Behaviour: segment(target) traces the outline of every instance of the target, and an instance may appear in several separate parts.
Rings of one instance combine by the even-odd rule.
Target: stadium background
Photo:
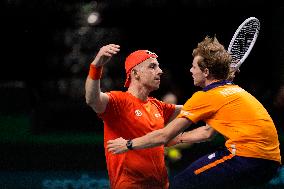
[[[89,64],[101,46],[110,43],[121,44],[121,51],[105,68],[102,83],[103,91],[114,90],[124,90],[123,85],[125,77],[123,60],[132,51],[139,49],[146,49],[156,52],[159,56],[159,61],[164,73],[160,89],[151,94],[160,99],[168,92],[173,92],[178,98],[178,103],[182,104],[198,89],[194,87],[190,78],[189,70],[192,59],[191,53],[193,48],[207,35],[211,36],[216,35],[220,42],[228,46],[234,32],[242,21],[251,16],[257,17],[261,23],[261,31],[258,39],[235,82],[257,97],[265,106],[275,121],[279,134],[281,144],[283,144],[284,76],[284,36],[284,4],[276,1],[250,0],[227,1],[223,0],[178,0],[174,1],[158,0],[135,1],[131,0],[103,0],[99,1],[81,0],[44,0],[40,1],[4,0],[1,4],[1,47],[0,88],[0,146],[1,150],[0,167],[0,188],[77,188],[107,188],[107,175],[105,165],[103,146],[103,130],[102,123],[89,107],[85,104],[84,93],[84,84],[88,71]],[[182,159],[178,161],[167,161],[172,176],[199,156],[211,151],[223,144],[223,138],[217,137],[213,142],[199,144],[182,150]],[[279,175],[279,180],[274,180],[274,187],[283,187],[284,180]],[[90,15],[100,14],[97,24],[92,22]]]

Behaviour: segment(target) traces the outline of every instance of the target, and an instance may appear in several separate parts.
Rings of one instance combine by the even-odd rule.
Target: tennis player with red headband
[[[171,185],[171,189],[241,189],[257,185],[261,186],[275,175],[281,163],[281,159],[278,136],[276,128],[269,114],[262,104],[254,97],[249,93],[240,87],[227,80],[229,72],[229,67],[231,63],[231,56],[218,41],[216,37],[213,38],[207,37],[193,50],[193,61],[190,71],[192,74],[194,85],[202,88],[202,90],[195,93],[187,100],[178,116],[164,128],[152,132],[142,137],[131,139],[132,143],[132,150],[137,152],[141,149],[160,146],[165,144],[169,141],[176,141],[176,143],[197,143],[205,141],[214,136],[216,132],[224,136],[226,140],[224,147],[201,157],[192,163],[180,173],[175,176]],[[120,155],[130,150],[125,145],[130,142],[122,137],[115,140],[110,140],[107,147],[110,152]],[[204,121],[210,125],[202,126],[187,132],[182,132],[193,123],[197,123],[199,121]]]
[[[160,84],[160,78],[163,73],[159,66],[157,59],[157,55],[147,50],[138,50],[132,53],[127,57],[125,62],[126,78],[125,87],[129,88],[126,92],[118,91],[112,91],[105,93],[101,92],[100,87],[100,80],[102,73],[103,66],[116,54],[120,51],[120,45],[110,44],[101,48],[94,60],[91,64],[88,78],[87,78],[85,87],[86,91],[86,101],[104,122],[104,145],[106,148],[106,141],[121,137],[126,139],[130,139],[142,136],[154,130],[160,129],[171,120],[177,116],[181,109],[181,106],[165,103],[149,96],[150,92],[158,89]],[[115,155],[105,150],[106,161],[110,182],[111,189],[167,189],[169,185],[167,172],[164,160],[164,147],[160,146],[154,148],[135,151],[130,151],[124,154],[119,155]],[[129,149],[133,148],[131,143],[127,144]]]

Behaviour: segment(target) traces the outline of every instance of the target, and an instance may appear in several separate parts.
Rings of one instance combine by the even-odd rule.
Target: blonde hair
[[[216,79],[225,79],[228,77],[230,66],[232,59],[231,55],[227,52],[222,44],[220,44],[216,37],[212,38],[206,36],[204,40],[202,42],[198,43],[197,47],[193,50],[193,54],[192,52],[193,57],[197,56],[201,56],[203,58],[198,63],[199,67],[203,72],[206,67],[209,71],[209,74],[215,78]]]

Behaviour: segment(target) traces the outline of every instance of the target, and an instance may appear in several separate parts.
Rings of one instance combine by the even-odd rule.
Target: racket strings
[[[260,23],[253,20],[250,20],[252,21],[246,23],[240,30],[237,35],[234,41],[230,50],[233,60],[233,62],[237,62],[243,58],[248,50],[249,50],[250,46],[256,38],[257,36],[257,34],[260,28]]]

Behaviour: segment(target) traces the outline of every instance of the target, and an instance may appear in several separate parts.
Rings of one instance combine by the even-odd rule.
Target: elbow
[[[91,99],[86,97],[86,101],[85,101],[88,106],[91,107],[95,112],[99,111],[97,109],[97,105],[96,107],[94,100]]]
[[[161,145],[163,145],[167,144],[169,140],[167,136],[163,134],[161,137]]]
[[[91,99],[87,97],[85,99],[87,105],[91,106],[93,103]]]
[[[95,100],[97,99],[87,98],[86,99],[86,104],[92,108],[96,113],[100,113],[104,112],[106,107],[100,102],[98,101]]]
[[[155,142],[152,142],[157,144],[155,145],[163,145],[167,144],[167,143],[169,140],[167,136],[164,132],[163,133],[161,128],[160,130],[158,130],[154,131],[153,140]]]
[[[170,136],[165,133],[161,133],[160,138],[160,144],[163,145],[167,145],[171,140]]]
[[[204,138],[205,138],[206,141],[210,141],[213,140],[214,136],[215,138],[215,133],[213,132],[209,132],[207,133],[206,133]]]
[[[92,98],[87,95],[85,97],[85,101],[87,105],[93,107],[95,103],[94,98]]]

